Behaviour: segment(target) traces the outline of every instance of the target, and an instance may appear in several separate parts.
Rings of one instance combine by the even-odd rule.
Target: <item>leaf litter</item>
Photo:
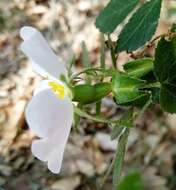
[[[106,1],[94,0],[70,0],[66,1],[46,0],[19,0],[9,1],[1,0],[0,5],[0,49],[2,50],[0,56],[0,189],[9,190],[76,190],[94,190],[104,174],[114,155],[114,147],[116,143],[112,144],[109,140],[110,129],[105,126],[87,121],[83,119],[80,123],[79,134],[73,131],[66,149],[64,162],[61,175],[57,176],[50,174],[44,165],[33,157],[30,150],[30,145],[34,136],[28,129],[24,117],[24,110],[27,102],[31,97],[33,90],[40,80],[34,73],[19,49],[20,40],[18,35],[20,27],[25,24],[30,24],[36,26],[45,33],[55,51],[62,55],[67,61],[71,51],[76,54],[76,65],[74,69],[79,71],[81,59],[81,43],[85,40],[90,56],[90,60],[93,65],[98,64],[99,58],[97,54],[99,51],[100,37],[98,32],[94,25],[95,18],[106,3]],[[175,168],[176,162],[176,149],[175,145],[176,139],[176,116],[163,114],[160,109],[156,107],[146,113],[135,121],[136,128],[133,128],[129,137],[128,150],[125,159],[123,175],[127,175],[129,171],[137,170],[141,173],[146,189],[157,190],[174,190],[176,186],[175,178],[176,174]],[[108,98],[104,101],[103,114],[108,115],[120,115],[123,111],[120,107],[116,107]],[[170,22],[165,19],[167,11],[163,11],[162,27],[159,27],[157,34],[167,30]],[[124,52],[119,59],[120,65],[130,59]],[[110,178],[105,186],[107,190],[112,188],[109,184]],[[168,3],[169,9],[175,6],[175,4]],[[110,64],[110,57],[106,56],[107,64]],[[152,50],[147,53],[152,55]],[[174,15],[170,18],[173,19]]]

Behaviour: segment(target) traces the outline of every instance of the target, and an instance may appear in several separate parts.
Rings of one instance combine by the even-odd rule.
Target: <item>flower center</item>
[[[60,99],[64,99],[65,95],[65,90],[64,86],[55,82],[49,82],[48,84],[51,88],[51,89]]]

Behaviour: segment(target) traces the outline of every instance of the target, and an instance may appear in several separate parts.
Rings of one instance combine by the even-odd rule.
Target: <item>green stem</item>
[[[108,45],[110,49],[110,51],[112,62],[114,68],[117,69],[117,64],[116,63],[117,59],[115,54],[113,45],[109,34],[108,36]]]
[[[152,95],[150,95],[149,99],[145,104],[140,112],[141,115],[144,113],[147,108],[151,105],[152,101]]]
[[[75,106],[74,107],[74,112],[81,117],[83,117],[90,120],[97,122],[109,124],[112,123],[118,124],[119,122],[119,120],[116,120],[106,119],[102,117],[98,116],[93,116],[89,114]]]
[[[100,68],[88,68],[86,69],[85,69],[77,73],[71,77],[70,81],[71,81],[80,75],[91,71],[102,71],[102,69]]]
[[[111,46],[111,50],[109,51],[111,51],[111,55],[113,66],[116,70],[117,68],[116,59],[113,48]]]

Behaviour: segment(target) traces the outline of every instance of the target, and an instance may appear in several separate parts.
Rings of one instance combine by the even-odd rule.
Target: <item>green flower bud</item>
[[[98,83],[94,85],[86,84],[76,85],[78,86],[73,87],[72,91],[73,95],[73,101],[75,101],[83,104],[87,104],[99,101],[100,100],[111,92],[112,88],[111,87],[111,83],[103,82],[102,83]]]

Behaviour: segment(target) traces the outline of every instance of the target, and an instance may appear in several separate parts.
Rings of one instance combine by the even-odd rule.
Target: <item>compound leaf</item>
[[[159,82],[161,82],[161,83],[167,80],[169,76],[169,71],[174,62],[175,62],[176,58],[174,54],[173,48],[173,44],[172,41],[168,41],[164,38],[162,38],[158,43],[155,54],[154,69],[155,74]]]
[[[174,38],[169,41],[168,41],[164,38],[162,38],[158,43],[158,45],[156,49],[154,67],[154,71],[156,76],[158,80],[161,84],[160,97],[160,103],[162,108],[166,111],[170,113],[176,113],[176,53],[175,38]]]
[[[176,113],[176,96],[173,95],[168,89],[163,86],[162,86],[160,94],[160,103],[163,109],[167,112],[172,113]]]
[[[116,52],[120,52],[125,50],[128,51],[133,51],[144,45],[145,43],[151,39],[157,27],[159,18],[160,16],[160,12],[162,0],[150,0],[141,6],[133,15],[127,24],[122,31],[117,42]]]
[[[111,0],[107,6],[105,7],[103,11],[102,10],[96,20],[96,27],[100,29],[101,32],[106,33],[112,33],[115,29],[127,16],[135,7],[139,1],[140,0]]]

